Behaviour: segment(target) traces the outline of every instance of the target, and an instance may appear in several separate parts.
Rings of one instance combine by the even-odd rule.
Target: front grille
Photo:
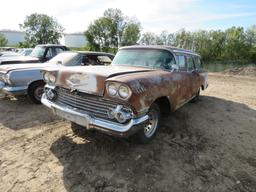
[[[109,109],[117,108],[116,107],[119,103],[102,98],[103,97],[88,94],[79,92],[74,93],[67,89],[61,88],[57,88],[56,90],[58,95],[56,100],[54,101],[58,104],[66,105],[67,106],[78,109],[78,110],[83,111],[88,114],[96,117],[110,120],[108,116],[108,113]],[[124,110],[129,111],[131,111],[128,107],[124,107]]]

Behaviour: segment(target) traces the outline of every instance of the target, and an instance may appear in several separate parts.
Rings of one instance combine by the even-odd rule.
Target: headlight
[[[114,96],[118,94],[117,93],[118,89],[116,84],[111,83],[111,84],[108,85],[107,89],[108,93],[110,96]]]
[[[121,85],[118,90],[118,92],[119,96],[123,99],[126,99],[130,96],[131,92],[129,88],[127,86]]]
[[[49,77],[50,73],[49,72],[45,72],[43,75],[43,78],[45,82],[49,82]]]
[[[50,74],[49,79],[50,84],[51,83],[55,83],[56,79],[56,77],[54,75]]]
[[[126,100],[130,97],[132,92],[131,91],[129,87],[120,83],[114,82],[112,83],[108,83],[106,89],[109,96],[112,97],[120,98],[121,99]]]
[[[44,79],[46,83],[53,84],[54,84],[56,80],[56,76],[48,72],[45,72],[43,76]]]

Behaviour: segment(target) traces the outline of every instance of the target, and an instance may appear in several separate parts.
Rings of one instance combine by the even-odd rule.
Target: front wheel
[[[43,82],[36,82],[32,84],[29,87],[28,92],[28,96],[33,103],[37,104],[41,104],[41,98],[43,94],[44,90],[44,87],[45,83]]]
[[[148,112],[149,119],[148,120],[143,127],[135,136],[138,142],[143,143],[147,143],[149,142],[155,137],[157,129],[158,129],[160,121],[160,110],[158,105],[154,103],[153,103],[150,108]]]

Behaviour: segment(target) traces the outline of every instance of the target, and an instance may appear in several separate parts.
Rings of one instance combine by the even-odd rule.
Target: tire
[[[43,82],[34,82],[36,83],[32,83],[29,87],[28,92],[28,96],[31,101],[35,104],[41,104],[41,97],[43,93],[44,89],[44,87],[45,83]]]
[[[87,132],[87,131],[86,127],[79,125],[73,122],[71,122],[71,128],[74,134],[81,137],[82,136],[84,136]]]
[[[200,89],[199,89],[196,95],[191,101],[191,103],[195,103],[199,101],[200,93]]]
[[[153,103],[150,108],[148,112],[149,118],[148,122],[145,124],[144,124],[142,129],[135,134],[135,137],[136,141],[143,144],[148,143],[156,136],[156,133],[159,127],[160,121],[160,111],[159,106],[155,103]]]

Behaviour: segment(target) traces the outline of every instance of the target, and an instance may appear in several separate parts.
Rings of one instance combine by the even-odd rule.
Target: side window
[[[84,57],[84,62],[85,60],[84,65],[104,65],[98,61],[97,56],[93,55],[86,55],[88,56]]]
[[[201,61],[199,57],[195,56],[194,59],[195,68],[197,69],[201,69],[202,68]]]
[[[168,53],[168,54],[165,55],[165,57],[163,57],[163,60],[162,65],[164,69],[171,70],[172,69],[172,65],[175,64],[175,60],[173,56],[173,55]]]
[[[186,70],[186,63],[185,56],[183,55],[179,55],[177,56],[178,60],[179,69],[182,70]]]
[[[61,48],[57,48],[59,47],[55,48],[56,52],[56,56],[57,55],[62,52],[65,51]]]
[[[98,57],[97,55],[98,62],[99,60],[101,64],[102,63],[104,65],[109,65],[112,61],[112,59],[108,56],[103,55],[99,55]]]
[[[53,52],[52,48],[48,48],[47,55],[46,53],[46,58],[49,59],[53,57]]]
[[[80,64],[84,61],[82,60],[83,58],[81,54],[79,54],[74,57],[69,61],[68,62],[68,66],[77,66],[82,65]]]
[[[187,69],[188,71],[192,71],[194,68],[194,64],[192,56],[188,56],[190,55],[186,56],[187,65]]]

